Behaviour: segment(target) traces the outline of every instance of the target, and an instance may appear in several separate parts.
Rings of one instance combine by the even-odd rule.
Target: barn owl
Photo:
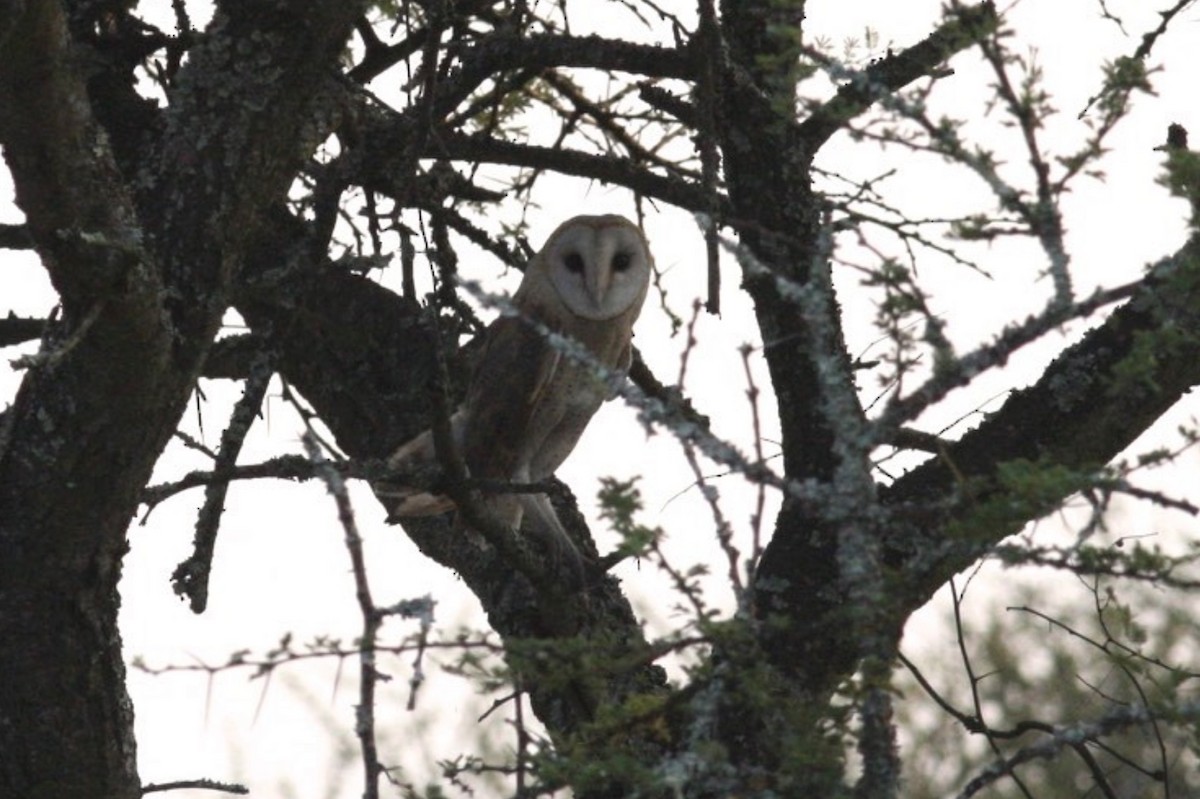
[[[622,374],[630,368],[632,327],[641,310],[647,290],[652,260],[645,238],[637,226],[619,215],[578,216],[560,224],[530,263],[511,302],[519,314],[501,316],[486,329],[484,346],[464,402],[451,419],[452,436],[471,477],[518,483],[538,482],[549,478],[572,451],[593,414],[612,392],[590,367],[555,349],[530,321],[579,341],[601,365]],[[494,517],[527,536],[532,545],[545,548],[553,566],[567,569],[582,579],[583,558],[563,528],[547,496],[539,493],[484,493],[483,504]],[[449,498],[401,487],[387,492],[398,500],[391,508],[391,517],[430,515],[454,509]],[[412,471],[436,463],[432,432],[427,431],[401,447],[389,458],[389,465],[397,472]]]

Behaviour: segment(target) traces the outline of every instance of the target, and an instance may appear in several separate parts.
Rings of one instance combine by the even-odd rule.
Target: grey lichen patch
[[[1056,372],[1047,379],[1047,386],[1049,397],[1058,411],[1068,413],[1074,410],[1087,400],[1093,390],[1095,382],[1098,378],[1096,371],[1098,361],[1102,359],[1102,354],[1088,354],[1069,363],[1066,368]]]

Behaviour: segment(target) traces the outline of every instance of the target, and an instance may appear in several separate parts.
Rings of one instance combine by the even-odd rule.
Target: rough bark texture
[[[0,18],[0,139],[33,240],[62,300],[61,317],[45,340],[45,358],[31,369],[0,429],[0,669],[0,795],[18,797],[133,797],[141,795],[117,622],[117,586],[128,524],[158,456],[175,427],[225,308],[227,290],[243,259],[247,236],[272,202],[279,202],[306,147],[314,143],[303,134],[315,117],[313,85],[319,87],[345,43],[356,8],[351,2],[235,4],[219,16],[210,39],[193,50],[154,150],[120,137],[129,131],[100,129],[79,69],[85,43],[70,36],[65,6],[48,0],[4,6]],[[140,155],[141,178],[136,184],[122,176],[114,152],[123,150]]]
[[[882,501],[889,506],[921,505],[944,508],[932,526],[926,516],[917,527],[899,529],[889,542],[888,559],[906,577],[907,607],[919,607],[948,578],[1002,538],[1018,531],[1028,519],[1050,511],[1058,498],[1046,497],[1044,507],[1022,508],[1021,513],[992,524],[967,523],[999,489],[995,480],[999,466],[1021,459],[1088,473],[1114,459],[1157,419],[1200,383],[1200,241],[1194,235],[1180,250],[1152,271],[1134,296],[1080,342],[1061,353],[1033,386],[1014,392],[998,411],[947,449],[943,456],[909,472],[882,492]],[[1122,376],[1122,369],[1140,363],[1136,377]],[[1150,352],[1137,350],[1145,342],[1153,342]],[[1155,331],[1172,331],[1169,336],[1148,335]]]

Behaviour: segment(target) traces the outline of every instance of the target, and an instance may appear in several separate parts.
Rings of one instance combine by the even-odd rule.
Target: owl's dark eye
[[[626,252],[617,252],[612,259],[611,266],[614,271],[619,273],[627,271],[632,266],[632,259],[630,254]]]
[[[563,258],[563,262],[569,272],[576,274],[583,273],[585,266],[583,257],[578,251],[570,251]]]

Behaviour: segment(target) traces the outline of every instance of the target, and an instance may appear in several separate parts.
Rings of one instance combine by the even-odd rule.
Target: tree
[[[529,253],[518,233],[488,225],[489,208],[522,200],[547,173],[624,186],[639,200],[696,213],[708,253],[705,304],[718,313],[722,278],[736,267],[753,306],[769,381],[779,426],[778,458],[729,446],[684,396],[639,360],[624,391],[647,421],[683,444],[706,498],[716,496],[705,470],[713,463],[783,501],[770,529],[739,550],[712,500],[738,607],[725,617],[694,601],[695,616],[668,639],[648,640],[617,580],[599,576],[581,592],[505,529],[464,536],[449,516],[405,521],[404,530],[432,560],[456,571],[483,605],[514,680],[554,743],[512,765],[522,792],[570,785],[579,796],[682,795],[901,796],[903,788],[893,711],[893,678],[905,621],[954,575],[986,557],[1050,565],[1103,582],[1140,578],[1169,589],[1191,589],[1189,553],[1099,544],[1092,535],[1114,495],[1190,510],[1189,502],[1133,484],[1132,469],[1177,455],[1163,450],[1132,466],[1114,459],[1200,381],[1200,266],[1195,233],[1135,281],[1081,295],[1066,246],[1063,196],[1099,167],[1109,136],[1150,81],[1149,57],[1189,2],[1165,6],[1132,52],[1107,64],[1085,116],[1091,132],[1076,152],[1052,154],[1040,138],[1051,108],[1035,62],[1009,48],[1011,30],[992,3],[953,3],[915,46],[842,53],[806,37],[804,0],[701,1],[687,21],[650,2],[612,2],[675,38],[668,46],[570,32],[571,6],[471,0],[386,3],[274,0],[221,4],[200,31],[186,2],[173,4],[177,33],[168,34],[123,2],[30,0],[0,6],[0,139],[25,223],[4,229],[6,246],[34,249],[60,301],[48,320],[0,319],[0,341],[42,340],[0,425],[0,795],[130,797],[141,795],[116,612],[126,530],[138,507],[195,484],[206,486],[193,555],[175,573],[176,588],[200,613],[228,482],[249,476],[322,477],[340,504],[362,605],[360,737],[366,795],[376,796],[383,775],[370,724],[378,627],[389,614],[422,614],[421,605],[375,606],[341,481],[368,478],[388,503],[386,455],[451,409],[469,371],[477,305],[503,302],[459,275],[457,249],[472,245],[519,270]],[[1044,309],[962,354],[904,249],[972,264],[970,247],[1015,236],[1037,244],[1052,291]],[[989,210],[925,224],[889,206],[873,182],[838,182],[814,163],[824,147],[846,135],[886,145],[888,154],[931,153],[980,178],[993,194]],[[994,743],[999,765],[975,775],[966,796],[1018,770],[1028,759],[1077,751],[1085,778],[1111,794],[1108,775],[1086,753],[1115,733],[1147,725],[1195,725],[1199,707],[1185,696],[1144,694],[1092,716],[1042,723],[1011,744],[978,714],[959,719]],[[245,390],[208,472],[150,491],[150,474],[204,375],[243,380]],[[927,421],[950,394],[1073,322],[1104,313],[1030,383],[962,434],[931,432]],[[336,439],[336,450],[309,436],[309,455],[240,467],[236,458],[273,374],[280,374]],[[989,101],[1025,147],[1021,172],[934,110],[952,60],[988,69]],[[853,358],[835,283],[855,268],[875,301],[888,352],[875,360]],[[603,564],[638,555],[670,569],[640,518],[636,484],[610,482],[603,514],[626,543]],[[1097,513],[1069,545],[1001,543],[1079,496]],[[1168,188],[1195,204],[1195,157],[1176,132],[1166,149]],[[549,146],[527,142],[519,127],[532,108],[558,119],[560,135]],[[581,546],[597,554],[567,486],[548,489]],[[676,651],[695,657],[686,686],[669,685],[656,661]],[[402,289],[394,292],[365,276],[399,250]],[[519,168],[503,193],[471,179],[490,164]],[[246,335],[216,338],[230,309],[250,328]],[[436,275],[433,293],[417,296],[418,256]],[[669,570],[684,598],[699,597],[693,574]],[[1183,684],[1191,676],[1148,654],[1142,661]],[[613,83],[593,87],[580,70],[607,72]],[[846,257],[855,240],[865,243],[866,266]],[[418,218],[430,244],[416,253]],[[880,462],[899,453],[905,474]],[[1103,1],[1095,12],[1121,22]]]
[[[1114,704],[1168,706],[1194,694],[1187,671],[1161,668],[1161,664],[1180,660],[1177,646],[1192,637],[1186,628],[1193,606],[1161,607],[1146,601],[1137,588],[1097,593],[1093,584],[1069,585],[1052,601],[1032,584],[1003,598],[1013,613],[992,607],[974,623],[957,625],[959,647],[954,658],[898,680],[902,690],[925,696],[917,678],[954,709],[932,716],[926,707],[906,702],[899,704],[900,725],[910,741],[906,749],[905,794],[912,797],[951,796],[970,783],[996,755],[992,745],[1003,751],[1014,737],[1036,745],[1033,735],[1046,732],[1045,721],[1077,718],[1098,719],[1111,712]],[[1151,724],[1116,729],[1095,743],[1069,745],[1070,756],[1027,761],[1014,778],[993,783],[984,795],[1000,797],[1083,795],[1100,789],[1105,796],[1195,795],[1200,774],[1195,765],[1194,727]],[[989,728],[967,747],[961,745],[962,728]],[[967,593],[960,582],[958,602],[951,601],[954,615],[963,616]],[[936,753],[961,751],[962,757],[939,757]],[[977,724],[970,716],[986,720],[986,725]]]

